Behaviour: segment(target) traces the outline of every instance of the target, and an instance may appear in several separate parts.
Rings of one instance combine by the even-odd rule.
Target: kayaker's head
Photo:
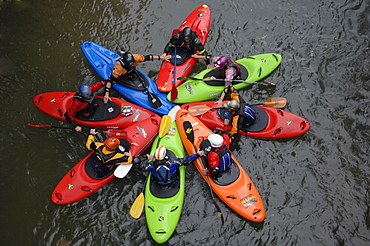
[[[162,159],[163,161],[166,155],[166,147],[162,146],[161,146],[157,148],[155,152],[155,156],[154,154],[155,159],[159,160],[161,161]]]
[[[78,90],[82,97],[86,98],[90,98],[91,94],[92,94],[91,91],[90,87],[88,85],[84,84],[80,85]]]
[[[193,32],[191,28],[187,27],[185,27],[182,32],[184,41],[185,43],[189,43],[192,40],[193,36]]]
[[[133,55],[129,52],[125,52],[125,54],[123,56],[123,60],[125,64],[129,66],[133,66],[135,62]]]
[[[117,149],[120,144],[120,140],[118,138],[114,137],[111,137],[107,138],[104,142],[105,147],[108,151],[112,151],[116,149]]]
[[[229,101],[225,103],[224,102],[224,107],[233,111],[238,111],[240,107],[240,103],[238,101],[234,100],[231,100]]]
[[[215,67],[220,69],[224,67],[226,64],[227,66],[228,60],[228,58],[224,56],[220,56],[222,57],[219,57],[215,63],[214,62]]]
[[[250,105],[245,105],[244,109],[244,113],[246,117],[246,122],[245,122],[247,126],[253,124],[256,118],[255,112]]]
[[[124,49],[123,45],[118,45],[116,48],[116,53],[122,57],[123,57],[126,52],[125,47]]]
[[[224,140],[222,136],[218,134],[210,134],[208,137],[208,139],[212,147],[217,148],[221,147],[223,144]]]

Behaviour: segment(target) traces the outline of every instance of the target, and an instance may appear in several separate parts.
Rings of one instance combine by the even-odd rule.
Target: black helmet
[[[135,62],[133,55],[129,52],[125,52],[124,56],[123,54],[123,59],[125,64],[131,66],[133,66]]]
[[[185,40],[187,39],[191,40],[193,36],[193,32],[191,28],[187,27],[185,27],[182,32],[183,32],[184,41]]]
[[[124,49],[123,45],[118,45],[116,48],[116,53],[122,57],[123,57],[126,52],[125,47]]]

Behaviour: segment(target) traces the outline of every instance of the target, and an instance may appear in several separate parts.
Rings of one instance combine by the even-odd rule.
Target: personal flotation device
[[[175,181],[170,169],[171,164],[170,161],[166,160],[165,162],[160,163],[156,169],[158,184],[163,185],[167,185],[174,182]]]
[[[232,160],[230,152],[224,144],[223,145],[223,149],[221,150],[213,148],[211,150],[218,154],[219,158],[220,156],[220,161],[218,165],[218,172],[222,172],[227,170],[230,166],[232,162]]]
[[[97,104],[95,95],[91,95],[91,97],[89,98],[82,97],[79,93],[76,93],[73,97],[73,99],[75,99],[81,102],[82,103],[87,103],[87,107],[76,112],[77,117],[78,116],[82,116],[83,115],[87,116],[95,112],[96,108],[98,104]]]
[[[98,148],[97,148],[95,152],[93,157],[92,162],[93,167],[97,169],[99,171],[104,171],[106,170],[115,164],[116,164],[123,161],[122,158],[126,156],[123,156],[119,158],[113,159],[111,160],[116,154],[121,153],[123,152],[118,148],[114,151],[113,152],[108,154],[104,154],[103,151],[104,145],[102,145]]]

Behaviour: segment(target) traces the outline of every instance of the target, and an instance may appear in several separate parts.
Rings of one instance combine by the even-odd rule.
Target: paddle
[[[121,164],[115,169],[114,174],[114,176],[118,178],[123,178],[127,175],[131,168],[133,164]]]
[[[178,92],[176,86],[177,77],[176,75],[177,57],[177,53],[176,46],[175,44],[174,51],[174,72],[173,79],[174,83],[172,88],[171,90],[171,94],[170,101],[173,102],[175,101],[178,95]]]
[[[127,133],[125,130],[121,129],[110,129],[102,131],[102,132],[111,136],[114,136],[118,138],[126,138],[127,134]],[[32,124],[31,124],[26,124],[27,126],[39,128],[56,128],[61,129],[74,130],[74,128],[70,127],[57,126],[51,125]]]
[[[285,98],[279,97],[268,98],[264,103],[258,104],[253,104],[256,105],[264,105],[269,106],[275,108],[282,108],[286,106],[287,101]],[[215,109],[221,109],[226,107],[212,107],[212,108],[205,105],[194,105],[196,106],[189,107],[188,110],[189,113],[194,116],[202,115],[210,110]]]
[[[142,80],[139,74],[135,68],[135,73],[137,76],[141,84],[142,84],[148,95],[148,100],[153,108],[158,108],[162,106],[162,104],[159,98],[154,94],[149,91],[145,84]]]
[[[208,81],[224,81],[224,79],[204,79],[192,77],[180,77],[176,79],[183,80],[199,80],[207,82]],[[253,82],[249,82],[242,80],[232,80],[232,82],[242,83],[255,84],[260,84],[271,85],[275,86],[276,84],[271,82],[261,81]]]
[[[166,135],[169,130],[172,120],[171,116],[167,115],[164,115],[162,118],[160,125],[159,133],[159,137],[161,138],[165,135]]]
[[[130,209],[130,214],[133,218],[137,219],[141,216],[144,206],[145,199],[144,195],[144,191],[146,183],[148,179],[149,175],[147,175],[143,188],[141,192],[135,200]],[[161,125],[160,123],[159,136],[160,138],[164,136],[168,131],[171,123],[172,122],[172,118],[168,115],[164,115],[162,118]]]
[[[194,144],[194,135],[193,128],[190,122],[189,121],[185,121],[183,124],[184,129],[188,140],[192,143],[195,151],[196,151],[196,148]],[[207,183],[210,189],[212,199],[218,213],[222,221],[222,225],[224,225],[224,220],[223,215],[219,206],[215,200],[213,192],[209,179],[207,175],[206,176],[205,174]],[[202,159],[200,157],[199,160],[202,166],[202,169],[205,169],[205,167]]]
[[[144,183],[143,188],[141,192],[137,198],[135,200],[130,209],[130,214],[133,218],[137,219],[141,216],[144,206],[145,198],[143,193],[146,185],[147,180],[149,176],[148,174]]]

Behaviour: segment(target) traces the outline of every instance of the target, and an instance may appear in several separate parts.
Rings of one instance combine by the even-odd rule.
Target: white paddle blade
[[[119,166],[115,169],[114,173],[115,177],[119,178],[123,178],[127,175],[131,168],[133,164],[120,164],[122,165],[117,165]]]

